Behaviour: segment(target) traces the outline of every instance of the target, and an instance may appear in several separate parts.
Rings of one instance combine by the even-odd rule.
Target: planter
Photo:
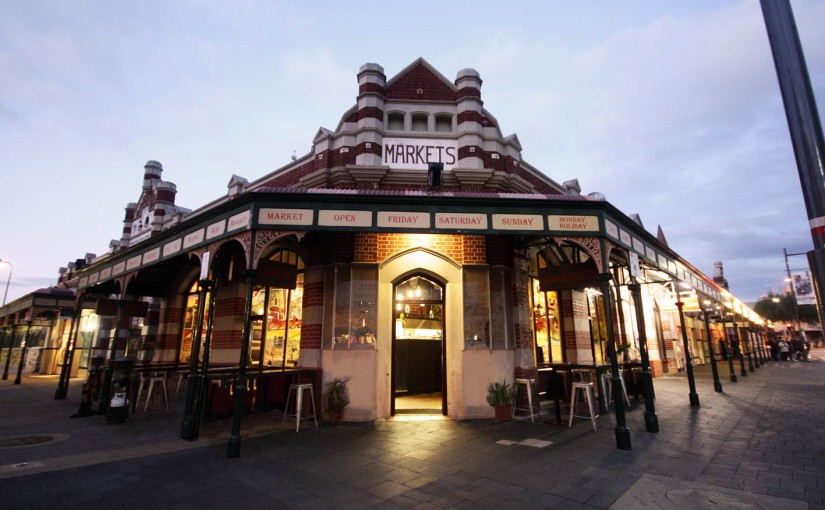
[[[327,414],[328,414],[328,420],[330,425],[337,425],[344,417],[344,409],[339,410],[329,410]]]
[[[500,406],[494,407],[495,415],[496,420],[501,422],[512,421],[512,413],[513,407],[511,403],[510,405]]]

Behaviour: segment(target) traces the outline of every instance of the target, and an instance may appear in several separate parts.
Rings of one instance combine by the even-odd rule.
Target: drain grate
[[[29,446],[48,442],[53,440],[53,437],[49,436],[23,436],[21,437],[16,437],[4,439],[0,439],[0,448],[9,447]]]

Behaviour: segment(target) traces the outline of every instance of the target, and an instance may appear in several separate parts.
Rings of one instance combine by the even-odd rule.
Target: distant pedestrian
[[[789,349],[790,351],[788,344],[782,339],[780,339],[778,344],[780,353],[781,360],[786,362],[789,358]]]

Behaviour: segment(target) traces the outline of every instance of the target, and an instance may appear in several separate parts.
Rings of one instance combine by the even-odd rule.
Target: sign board
[[[395,138],[384,137],[383,142],[382,164],[393,169],[414,169],[427,170],[429,163],[444,163],[444,169],[450,169],[457,164],[458,156],[458,140],[434,139]]]
[[[551,266],[539,269],[538,273],[541,291],[545,292],[549,291],[578,290],[588,287],[598,287],[600,283],[599,274],[594,262],[592,260],[584,263],[571,264],[556,266]]]
[[[797,301],[798,305],[816,305],[816,299],[812,284],[811,276],[809,271],[795,271],[791,276],[793,288]]]
[[[629,252],[629,269],[631,277],[638,277],[640,274],[640,266],[639,257],[637,253],[633,252]]]

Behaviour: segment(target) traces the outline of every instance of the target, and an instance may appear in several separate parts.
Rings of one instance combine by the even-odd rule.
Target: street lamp
[[[7,282],[5,288],[4,296],[2,306],[5,306],[11,278],[13,270],[13,266],[10,262],[6,260],[0,259],[0,263],[4,263],[9,265],[9,273],[7,278]]]

